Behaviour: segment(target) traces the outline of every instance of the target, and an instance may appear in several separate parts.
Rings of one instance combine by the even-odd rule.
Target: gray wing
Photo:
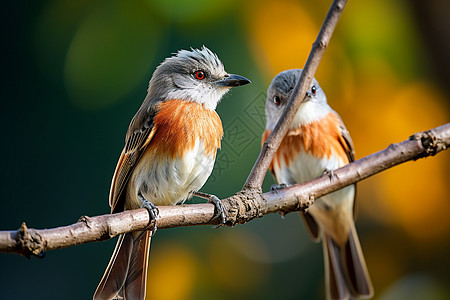
[[[339,128],[341,132],[341,137],[339,141],[346,153],[349,161],[349,163],[355,161],[355,154],[353,142],[348,131],[339,115],[336,113],[340,121]],[[356,195],[357,189],[355,183],[355,191],[353,205],[353,215],[356,220],[357,208]]]
[[[354,146],[351,138],[349,133],[341,119],[339,118],[341,122],[339,126],[339,128],[341,132],[341,138],[339,141],[346,153],[349,160],[349,162],[353,162],[355,159],[355,155]]]
[[[147,96],[143,103],[131,122],[126,135],[125,145],[118,162],[113,177],[110,191],[109,202],[112,213],[123,211],[124,205],[124,191],[130,177],[135,167],[155,133],[156,129],[154,126],[154,119],[159,101],[151,101]]]

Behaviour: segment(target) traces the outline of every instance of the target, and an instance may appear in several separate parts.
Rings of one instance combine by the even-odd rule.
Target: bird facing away
[[[206,47],[189,51],[181,50],[175,55],[164,60],[155,70],[150,81],[147,94],[141,106],[133,118],[126,134],[125,145],[118,162],[112,181],[109,199],[112,213],[157,205],[174,205],[183,203],[202,187],[212,172],[217,150],[220,146],[223,130],[221,121],[215,110],[223,95],[232,87],[248,84],[249,80],[241,76],[228,74],[219,58]],[[151,235],[149,230],[139,232],[127,233],[120,236],[110,261],[94,295],[94,299],[144,299],[146,292],[147,269]]]
[[[340,117],[327,103],[326,96],[316,80],[314,79],[271,163],[270,169],[279,185],[291,185],[304,182],[320,176],[327,172],[331,172],[330,176],[334,176],[332,171],[354,161],[354,150],[351,138]],[[355,185],[352,185],[317,199],[305,214],[300,213],[307,229],[314,241],[322,240],[323,245],[327,299],[355,299],[368,298],[372,296],[373,290],[354,223],[355,205]],[[266,129],[262,137],[263,144],[274,129],[284,110],[296,83],[300,79],[301,69],[283,71],[274,78],[267,91],[266,112]]]

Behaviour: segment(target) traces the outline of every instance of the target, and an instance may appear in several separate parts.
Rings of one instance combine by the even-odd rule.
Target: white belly
[[[324,158],[320,159],[308,153],[302,152],[288,166],[282,159],[279,166],[274,163],[274,170],[278,184],[284,183],[290,185],[307,181],[318,177],[324,174],[324,172],[334,170],[345,165],[343,161],[335,158],[333,155],[329,158]],[[354,184],[347,187],[322,197],[316,200],[314,205],[310,207],[310,211],[314,216],[316,210],[324,210],[328,211],[332,210],[336,210],[341,206],[345,206],[345,210],[349,212],[353,210],[353,201],[355,190]]]
[[[129,197],[129,203],[133,203],[133,206],[140,207],[140,201],[136,198],[139,190],[146,199],[156,205],[174,205],[182,203],[186,200],[191,197],[193,192],[198,190],[204,185],[211,173],[214,165],[214,155],[206,156],[203,141],[198,140],[193,149],[185,153],[182,158],[177,157],[174,159],[167,157],[163,158],[159,157],[155,157],[154,152],[150,153],[145,157],[141,158],[141,163],[136,168],[130,181],[127,191],[127,197]]]
[[[285,161],[281,159],[279,167],[277,163],[274,166],[274,170],[276,175],[276,179],[279,184],[284,183],[290,185],[298,183],[302,183],[320,176],[326,171],[334,170],[345,164],[341,161],[332,156],[328,159],[326,158],[320,159],[308,153],[301,151],[288,167]]]

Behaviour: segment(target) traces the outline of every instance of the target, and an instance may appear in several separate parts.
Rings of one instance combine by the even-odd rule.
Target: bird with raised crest
[[[111,185],[109,201],[112,213],[146,207],[154,221],[158,212],[156,206],[181,204],[195,194],[206,198],[216,206],[216,213],[223,223],[224,217],[223,207],[217,197],[198,192],[211,174],[214,164],[217,150],[220,146],[223,133],[222,123],[215,110],[222,97],[232,87],[240,86],[250,83],[247,78],[227,73],[218,57],[205,46],[200,49],[181,50],[173,56],[165,59],[156,69],[149,83],[147,94],[141,106],[133,118],[126,134],[125,145],[118,162]],[[151,230],[122,234],[118,240],[110,261],[94,295],[94,299],[145,299]]]

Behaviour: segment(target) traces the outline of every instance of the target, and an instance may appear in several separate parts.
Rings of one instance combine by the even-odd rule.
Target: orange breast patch
[[[272,161],[270,168],[272,171],[274,163],[281,167],[281,159],[285,162],[287,166],[295,159],[297,153],[303,151],[319,158],[328,158],[335,152],[344,162],[348,163],[348,159],[345,150],[342,145],[342,139],[340,130],[338,126],[340,121],[336,115],[331,112],[323,118],[319,120],[288,131]],[[262,143],[264,143],[271,133],[271,130],[266,130],[263,134]]]
[[[173,157],[182,157],[185,152],[193,149],[197,140],[202,138],[205,148],[206,154],[215,156],[217,149],[220,148],[220,142],[223,135],[223,130],[221,120],[215,111],[206,109],[200,104],[183,100],[173,99],[159,103],[159,110],[155,117],[154,122],[156,130],[151,142],[151,148],[158,152],[157,155],[163,155]]]

